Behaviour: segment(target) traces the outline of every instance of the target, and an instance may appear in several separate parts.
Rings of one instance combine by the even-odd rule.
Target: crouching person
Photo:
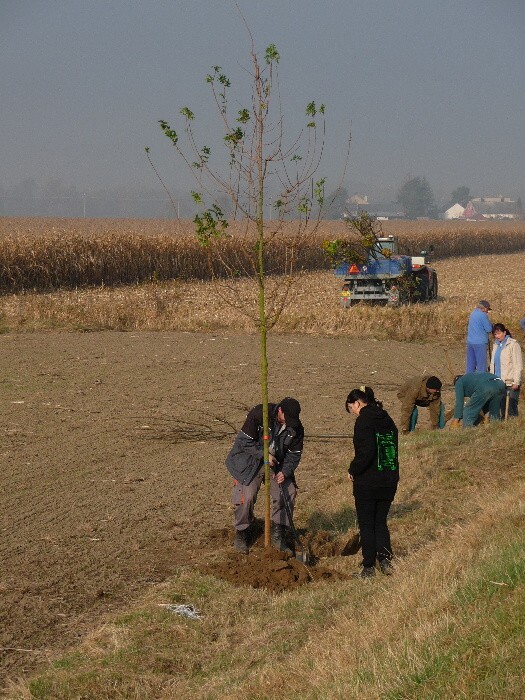
[[[491,421],[499,421],[501,416],[500,411],[501,402],[505,395],[505,383],[494,374],[486,372],[473,372],[462,375],[458,375],[454,378],[455,398],[454,418],[451,422],[451,428],[458,428],[460,420],[463,420],[463,427],[470,427],[476,425],[479,419],[480,411],[484,414],[489,413]],[[465,404],[467,397],[469,401]]]
[[[301,408],[299,403],[295,398],[287,397],[278,404],[270,403],[268,408],[269,428],[269,459],[271,470],[271,531],[272,545],[281,551],[292,554],[292,550],[286,544],[287,528],[289,524],[281,490],[287,498],[292,514],[294,506],[297,488],[294,475],[301,458],[304,438],[304,430],[299,417]],[[250,410],[242,427],[235,440],[226,460],[226,466],[234,481],[232,500],[235,510],[234,515],[235,535],[234,546],[237,551],[247,554],[249,550],[248,530],[254,519],[254,508],[259,490],[264,480],[263,435],[263,405],[259,404]]]
[[[444,405],[441,400],[441,394],[442,382],[438,377],[427,375],[409,378],[402,386],[397,395],[401,402],[401,412],[400,427],[402,433],[412,432],[415,428],[418,417],[418,407],[428,407],[431,425],[432,429],[445,428],[445,414]]]

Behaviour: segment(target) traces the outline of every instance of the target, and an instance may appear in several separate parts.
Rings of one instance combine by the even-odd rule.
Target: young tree
[[[407,217],[413,219],[419,217],[435,216],[435,211],[434,196],[431,188],[426,178],[416,177],[405,182],[399,190],[397,200],[403,208]]]
[[[344,218],[347,229],[347,236],[341,239],[327,240],[323,242],[323,250],[334,266],[343,262],[360,265],[365,263],[371,258],[376,260],[380,249],[382,257],[389,257],[389,251],[382,248],[378,239],[383,235],[381,222],[363,210],[358,215]]]
[[[197,116],[188,106],[179,109],[183,120],[182,129],[176,130],[165,120],[160,121],[161,128],[187,166],[193,170],[198,186],[191,194],[200,210],[194,219],[197,239],[208,250],[211,267],[218,261],[228,274],[221,291],[224,301],[252,320],[260,336],[260,384],[263,408],[265,489],[265,546],[270,545],[270,471],[268,445],[269,439],[267,334],[276,323],[286,305],[302,244],[314,233],[320,217],[312,218],[314,210],[320,213],[324,202],[324,178],[314,179],[323,149],[325,129],[325,105],[310,101],[305,107],[305,123],[302,131],[291,140],[286,139],[278,73],[279,53],[275,45],[270,44],[261,56],[256,52],[253,37],[246,24],[251,43],[250,93],[248,98],[233,97],[231,80],[219,65],[214,66],[206,77],[223,134],[222,141],[227,159],[227,167],[223,169],[224,154],[212,152],[211,145],[201,144],[196,132]],[[238,286],[231,282],[240,276],[250,278],[255,285],[254,304],[236,295]],[[232,234],[220,198],[225,194],[231,202],[233,217],[243,230]],[[284,260],[278,281],[271,283],[267,275],[268,263],[277,254]],[[269,192],[272,196],[272,216],[269,217]]]
[[[347,188],[340,186],[328,196],[326,198],[325,206],[323,212],[323,218],[326,220],[339,220],[343,217],[347,210],[349,196]]]

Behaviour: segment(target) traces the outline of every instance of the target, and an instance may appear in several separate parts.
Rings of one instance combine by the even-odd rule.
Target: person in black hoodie
[[[393,571],[391,562],[392,552],[389,530],[387,524],[387,516],[396,492],[399,476],[398,451],[398,430],[393,420],[383,408],[381,403],[375,399],[373,390],[369,387],[362,386],[351,391],[346,400],[346,411],[356,415],[353,440],[355,455],[349,467],[349,479],[352,481],[356,512],[361,536],[363,560],[362,569],[356,576],[362,578],[368,578],[375,575],[376,560],[383,574],[390,575]]]

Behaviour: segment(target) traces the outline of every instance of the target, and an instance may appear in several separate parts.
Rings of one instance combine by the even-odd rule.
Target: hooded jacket
[[[226,466],[230,474],[241,484],[248,485],[259,472],[263,464],[263,405],[259,404],[250,410],[242,427],[238,434],[226,459]],[[281,426],[277,421],[278,404],[270,403],[268,408],[270,440],[273,445],[273,451],[278,463],[278,470],[274,466],[274,471],[280,470],[286,478],[294,478],[294,472],[300,461],[303,447],[304,435],[304,429],[301,423],[295,428],[285,427],[281,431]]]
[[[366,486],[371,487],[395,487],[399,480],[398,447],[398,431],[394,422],[387,412],[376,404],[368,404],[362,408],[355,422],[353,439],[355,455],[348,470],[353,478],[354,487]]]

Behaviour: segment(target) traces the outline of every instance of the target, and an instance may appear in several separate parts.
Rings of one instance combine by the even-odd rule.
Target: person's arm
[[[455,391],[455,399],[454,416],[454,420],[459,420],[463,418],[464,402],[465,397],[463,383],[461,379],[456,382]]]
[[[286,455],[282,463],[279,468],[279,471],[283,474],[285,478],[289,478],[293,477],[295,470],[298,466],[302,455],[302,451],[293,451],[289,450]]]
[[[301,425],[297,430],[295,435],[287,446],[285,454],[281,464],[279,465],[277,475],[281,472],[284,478],[292,478],[296,469],[298,466],[301,459],[303,449],[304,437],[304,430]]]
[[[354,477],[366,471],[373,463],[376,457],[377,448],[374,431],[370,428],[357,428],[357,422],[354,431],[354,445],[355,455],[348,470],[350,475]]]
[[[511,349],[512,375],[513,389],[516,390],[521,383],[522,379],[523,365],[523,360],[522,351],[520,346],[518,342],[514,342],[516,343],[512,343]]]
[[[439,423],[441,408],[441,399],[439,398],[429,403],[429,413],[431,425],[433,429],[439,429]]]
[[[483,319],[483,328],[489,335],[492,331],[492,324],[487,314],[483,313],[484,318]]]
[[[410,427],[410,417],[415,406],[419,391],[419,382],[416,386],[413,382],[407,382],[397,394],[401,401],[401,405],[400,428],[402,432],[408,432]]]
[[[489,371],[490,373],[494,374],[495,364],[495,360],[496,344],[494,344],[492,348]]]

